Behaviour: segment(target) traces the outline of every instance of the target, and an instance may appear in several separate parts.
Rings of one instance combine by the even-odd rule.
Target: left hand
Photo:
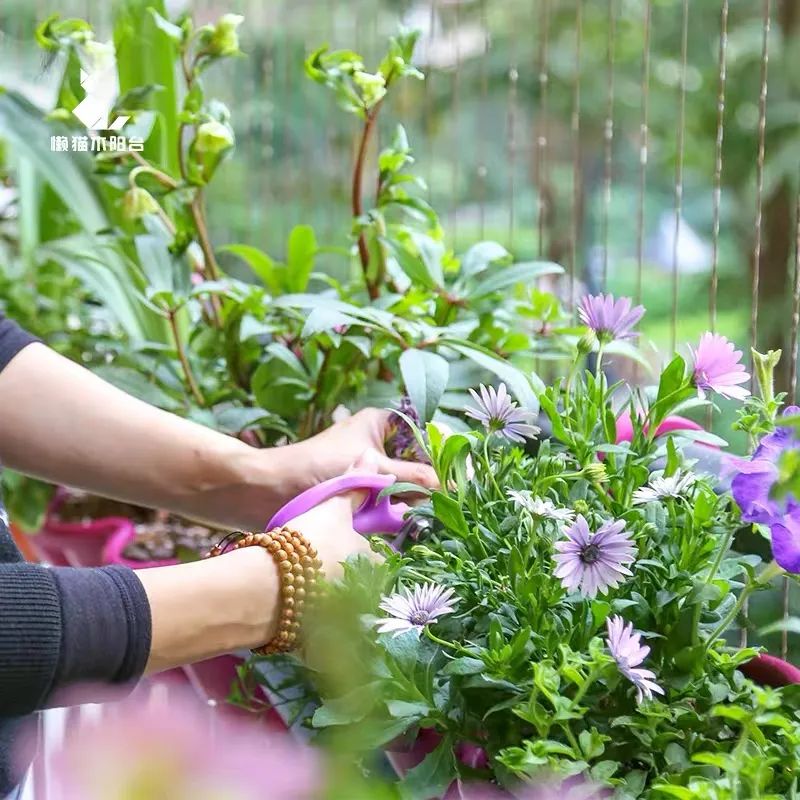
[[[305,489],[331,478],[344,474],[353,463],[360,462],[377,473],[394,475],[398,482],[410,482],[429,488],[439,487],[435,472],[429,465],[389,458],[384,452],[384,442],[390,422],[391,412],[374,408],[366,408],[311,438],[290,446],[304,473]]]

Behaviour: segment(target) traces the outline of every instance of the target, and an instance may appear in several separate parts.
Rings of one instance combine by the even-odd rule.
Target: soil
[[[124,558],[142,562],[177,558],[182,561],[191,561],[203,556],[224,537],[225,532],[161,511],[155,511],[130,504],[93,496],[80,492],[71,492],[58,508],[57,515],[62,522],[82,522],[103,517],[120,516],[131,519],[135,522],[136,539],[127,546],[123,552]]]

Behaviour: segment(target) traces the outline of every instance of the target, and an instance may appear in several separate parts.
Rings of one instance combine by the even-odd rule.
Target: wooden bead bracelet
[[[315,598],[322,565],[316,550],[302,534],[285,527],[279,527],[265,533],[237,532],[231,533],[209,551],[206,557],[215,557],[229,551],[251,546],[261,546],[270,553],[279,571],[281,594],[281,609],[277,633],[272,640],[260,647],[252,650],[257,656],[291,652],[298,646],[304,611]]]

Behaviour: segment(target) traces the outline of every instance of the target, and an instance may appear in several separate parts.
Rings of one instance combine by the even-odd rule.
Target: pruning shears
[[[394,484],[396,480],[394,476],[371,473],[352,472],[323,482],[305,491],[284,505],[269,521],[266,530],[285,525],[293,519],[334,496],[354,490],[364,490],[368,492],[367,497],[353,515],[353,526],[356,531],[364,535],[381,533],[392,534],[399,534],[405,525],[404,515],[410,509],[404,502],[392,503],[390,496],[380,496],[381,491]]]

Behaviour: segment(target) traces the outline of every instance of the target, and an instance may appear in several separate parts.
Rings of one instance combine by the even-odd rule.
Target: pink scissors
[[[392,503],[389,496],[379,497],[381,491],[395,483],[395,476],[370,473],[353,472],[323,482],[305,491],[284,505],[270,520],[265,530],[284,525],[296,517],[308,511],[331,497],[353,490],[368,490],[368,495],[362,504],[353,514],[353,526],[356,531],[363,534],[375,534],[380,533],[395,534],[400,532],[404,523],[404,516],[409,507],[403,503]]]

